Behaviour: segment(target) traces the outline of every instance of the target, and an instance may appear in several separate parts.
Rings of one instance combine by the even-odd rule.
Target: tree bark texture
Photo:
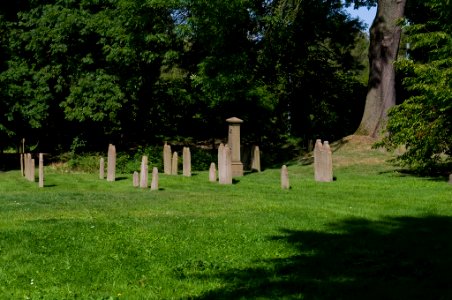
[[[404,16],[405,5],[407,0],[379,0],[376,16],[370,29],[370,36],[369,57],[370,69],[368,87],[364,112],[361,123],[356,134],[378,137],[385,125],[387,117],[388,110],[396,104],[395,77],[394,62],[397,57],[401,35],[401,27],[397,25],[398,21]]]

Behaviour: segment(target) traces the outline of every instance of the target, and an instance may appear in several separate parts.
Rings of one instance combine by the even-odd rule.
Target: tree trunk
[[[370,65],[368,89],[364,111],[361,123],[356,134],[377,137],[379,136],[386,123],[388,109],[396,105],[395,77],[395,72],[393,63],[397,56],[401,34],[401,27],[397,26],[397,22],[404,16],[405,5],[407,0],[378,0],[378,6],[376,16],[370,29],[369,63]]]

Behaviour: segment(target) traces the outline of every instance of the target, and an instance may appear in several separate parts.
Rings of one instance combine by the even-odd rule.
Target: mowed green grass
[[[312,165],[289,164],[291,190],[281,190],[279,169],[268,169],[260,173],[252,173],[240,178],[232,186],[208,182],[208,172],[199,172],[190,177],[160,175],[160,191],[132,188],[132,175],[122,173],[114,183],[99,179],[97,174],[58,173],[50,168],[46,169],[46,187],[42,189],[22,178],[18,171],[0,172],[0,299],[9,299],[302,299],[451,299],[452,294],[452,187],[443,178],[422,178],[404,175],[385,163],[338,163],[334,171],[336,182],[318,183],[313,180]],[[368,152],[380,160],[380,152]]]

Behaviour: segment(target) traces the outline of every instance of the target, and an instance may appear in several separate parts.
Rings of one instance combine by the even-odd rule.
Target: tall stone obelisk
[[[231,149],[232,163],[232,177],[243,176],[243,165],[241,161],[240,152],[240,125],[244,121],[235,117],[233,117],[226,120],[229,124],[228,139],[228,145]]]

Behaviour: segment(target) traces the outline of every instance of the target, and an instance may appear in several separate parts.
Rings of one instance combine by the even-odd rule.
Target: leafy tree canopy
[[[407,42],[410,46],[407,58],[401,58],[397,63],[399,75],[403,76],[403,84],[407,97],[405,101],[390,111],[390,118],[386,130],[387,134],[381,144],[390,149],[394,149],[400,146],[406,146],[406,152],[397,159],[400,163],[422,171],[429,171],[451,161],[452,147],[452,56],[452,26],[450,21],[452,17],[452,2],[430,0],[420,2],[415,0],[408,8],[407,15],[409,23],[405,28]],[[419,8],[423,13],[419,15]]]

